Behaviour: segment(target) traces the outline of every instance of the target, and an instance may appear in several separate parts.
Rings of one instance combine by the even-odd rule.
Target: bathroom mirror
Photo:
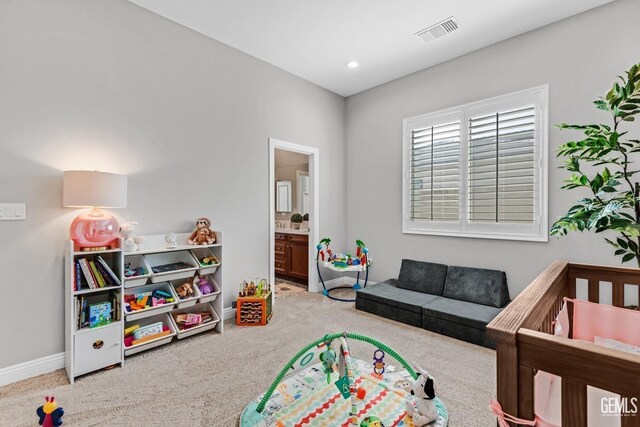
[[[292,211],[291,190],[291,181],[276,181],[276,212],[284,213]]]

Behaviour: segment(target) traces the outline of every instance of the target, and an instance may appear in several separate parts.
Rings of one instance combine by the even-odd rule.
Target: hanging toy
[[[54,396],[45,396],[46,403],[37,409],[36,413],[39,417],[39,425],[46,427],[56,427],[61,426],[63,422],[62,417],[65,411],[61,408],[59,408],[55,400]]]
[[[373,371],[375,376],[381,379],[385,371],[385,364],[384,359],[385,355],[384,351],[378,349],[374,352],[373,359],[374,363],[373,364]]]
[[[327,376],[327,384],[330,384],[331,380],[331,375],[333,372],[333,367],[336,361],[336,352],[330,348],[330,342],[326,343],[327,350],[319,354],[319,358],[323,365],[325,372]]]

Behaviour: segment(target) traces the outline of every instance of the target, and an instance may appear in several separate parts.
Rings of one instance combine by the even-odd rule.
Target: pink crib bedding
[[[612,306],[571,299],[565,299],[565,303],[555,322],[555,334],[566,337],[570,327],[568,310],[572,307],[573,313],[572,338],[592,342],[612,348],[622,348],[626,351],[635,351],[640,345],[640,312]],[[534,396],[536,419],[536,426],[543,427],[559,427],[561,423],[561,378],[541,371],[535,375],[535,392]],[[588,387],[588,422],[590,426],[609,427],[620,427],[620,417],[605,416],[601,413],[600,404],[602,398],[618,396],[612,393],[592,387]]]

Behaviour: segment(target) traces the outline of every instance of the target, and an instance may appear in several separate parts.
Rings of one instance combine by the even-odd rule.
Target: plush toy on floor
[[[57,427],[63,424],[62,417],[65,411],[61,408],[59,408],[55,400],[54,396],[45,396],[46,402],[45,404],[38,408],[36,412],[39,417],[39,425],[46,427]]]
[[[434,401],[435,393],[434,379],[417,364],[413,363],[418,377],[413,384],[410,393],[413,398],[409,398],[406,403],[406,410],[408,415],[412,417],[413,421],[415,427],[422,427],[438,419],[438,412]]]

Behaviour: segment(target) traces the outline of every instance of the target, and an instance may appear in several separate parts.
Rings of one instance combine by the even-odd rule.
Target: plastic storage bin
[[[161,253],[157,253],[145,255],[145,259],[152,272],[151,281],[154,283],[186,278],[193,276],[195,271],[198,267],[199,263],[194,259],[190,252],[186,251],[181,251]],[[186,267],[177,269],[169,269],[165,270],[161,268],[176,263],[184,263]]]
[[[124,346],[124,341],[123,343],[125,356],[132,355],[147,350],[167,344],[176,336],[176,330],[174,322],[171,320],[171,316],[166,313],[151,316],[138,320],[125,322],[125,329],[134,325],[146,326],[154,323],[161,322],[169,328],[169,334],[146,342],[128,347]]]
[[[146,274],[137,276],[128,277],[124,276],[124,287],[129,288],[138,286],[146,284],[147,280],[151,275],[151,269],[148,264],[147,264],[143,255],[125,255],[124,259],[125,269],[126,272],[126,267],[129,263],[130,268],[135,269],[140,267],[145,269]]]
[[[145,309],[126,312],[126,302],[123,307],[123,312],[125,312],[126,320],[127,322],[139,319],[153,315],[168,312],[175,308],[178,298],[169,282],[164,282],[155,284],[154,283],[134,288],[135,289],[126,289],[124,292],[125,300],[127,295],[131,295],[146,292],[151,292],[154,290],[159,289],[170,293],[174,299],[174,302],[165,304],[155,307],[150,307]]]
[[[184,338],[203,332],[210,330],[216,327],[217,324],[220,320],[220,318],[211,304],[207,303],[202,304],[197,304],[191,307],[183,309],[178,309],[171,312],[171,320],[174,324],[178,339]],[[181,331],[178,325],[175,321],[175,314],[197,313],[204,312],[211,312],[212,320],[210,322]]]
[[[195,248],[190,251],[197,262],[199,267],[197,271],[199,275],[203,275],[212,274],[217,270],[220,265],[220,261],[211,250],[210,248],[205,247],[201,248]],[[213,257],[215,261],[214,265],[204,266],[200,263],[200,260],[205,257]]]
[[[196,280],[196,286],[198,290],[201,295],[198,302],[201,303],[213,302],[218,296],[221,293],[220,288],[211,275],[205,276],[200,276],[207,281],[208,284],[212,286],[213,292],[208,294],[204,294],[200,289],[198,284],[199,280]]]
[[[196,304],[199,298],[202,296],[199,290],[198,286],[196,286],[191,278],[185,279],[174,280],[170,282],[172,287],[174,288],[174,292],[178,298],[176,306],[178,308],[183,308],[190,307]],[[191,282],[193,286],[193,294],[190,295],[184,298],[180,298],[180,297],[175,289],[183,284],[188,281]]]

